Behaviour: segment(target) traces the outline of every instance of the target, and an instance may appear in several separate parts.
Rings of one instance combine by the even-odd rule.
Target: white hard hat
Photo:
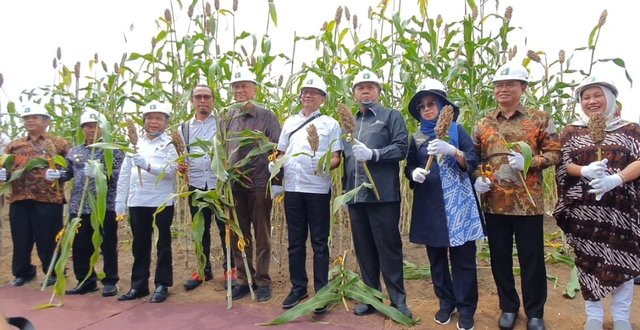
[[[529,83],[528,73],[527,69],[519,63],[513,62],[508,62],[497,69],[492,81],[495,82],[500,81],[511,80],[515,80],[522,81],[526,83]]]
[[[169,105],[168,104],[157,101],[152,101],[143,107],[142,112],[143,116],[149,113],[156,113],[154,112],[166,114],[169,118],[171,115],[171,109]]]
[[[360,71],[355,77],[353,81],[352,88],[353,89],[355,88],[357,84],[365,82],[369,82],[377,84],[380,89],[381,87],[381,81],[379,77],[374,73],[371,71],[367,69]]]
[[[312,72],[308,72],[300,88],[300,91],[305,88],[313,88],[321,91],[324,95],[325,97],[327,94],[327,88],[326,84],[322,78],[321,78],[316,74]]]
[[[32,115],[41,115],[45,116],[49,118],[51,117],[49,113],[43,105],[35,103],[24,104],[22,110],[21,117],[25,118],[24,117]]]
[[[430,93],[437,95],[441,98],[444,103],[449,104],[454,108],[454,120],[456,120],[459,113],[459,107],[449,100],[447,93],[446,88],[443,83],[436,79],[430,78],[425,78],[418,86],[416,93],[411,99],[408,106],[409,113],[419,121],[421,117],[420,112],[418,109],[418,105],[424,95]]]
[[[82,113],[81,117],[80,118],[80,124],[81,126],[86,123],[90,123],[94,122],[96,123],[100,121],[104,121],[105,117],[97,111],[89,109]]]
[[[578,101],[581,101],[581,95],[584,90],[589,87],[593,85],[600,85],[609,88],[616,98],[618,95],[618,91],[613,81],[602,78],[604,77],[599,77],[595,75],[592,75],[583,80],[578,86],[575,91],[575,96]]]
[[[247,67],[240,67],[235,69],[235,70],[232,74],[232,79],[231,77],[230,84],[232,85],[237,82],[239,82],[246,81],[251,82],[257,85],[256,77],[254,73],[250,71]]]

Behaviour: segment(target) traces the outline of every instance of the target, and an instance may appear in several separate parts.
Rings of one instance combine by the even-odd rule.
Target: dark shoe
[[[634,284],[636,285],[640,285],[640,276],[636,277],[634,280]]]
[[[47,279],[46,283],[46,287],[50,287],[49,286],[55,285],[56,281],[57,281],[57,277],[55,276],[51,276]]]
[[[122,301],[127,301],[136,299],[149,295],[149,291],[148,290],[142,291],[134,289],[130,289],[128,293],[119,296],[117,300]]]
[[[331,306],[332,305],[328,304],[321,307],[317,308],[313,310],[313,313],[317,315],[324,314]]]
[[[456,309],[455,307],[452,309],[444,309],[442,308],[437,311],[434,317],[434,321],[438,324],[443,325],[449,324],[451,320],[451,316],[455,313],[456,313]]]
[[[502,330],[510,330],[514,328],[517,318],[517,313],[512,313],[502,312],[500,317],[499,320],[499,328]]]
[[[113,284],[108,284],[106,285],[105,285],[102,292],[102,296],[105,297],[109,297],[114,296],[118,293],[119,289],[117,285]]]
[[[457,329],[460,330],[473,330],[474,328],[474,319],[473,315],[460,315],[459,319],[457,323]]]
[[[257,289],[256,295],[256,299],[258,302],[262,302],[270,300],[272,296],[271,291],[271,287],[268,285],[264,286],[258,286]]]
[[[354,314],[360,316],[362,316],[370,314],[374,312],[376,310],[375,309],[372,305],[366,304],[359,304],[355,307],[354,312]]]
[[[27,277],[17,277],[9,284],[15,287],[19,287],[31,281],[36,277],[34,276],[31,276]]]
[[[230,277],[231,275],[231,281],[232,289],[238,285],[237,282],[237,272],[236,268],[232,268],[231,270],[231,274],[230,275],[226,269],[224,272],[224,278],[223,287],[226,291],[227,290],[228,284],[227,280],[229,275]]]
[[[165,301],[167,299],[168,295],[168,289],[167,287],[162,285],[158,285],[150,300],[150,303],[161,303]]]
[[[233,288],[232,289],[232,300],[237,300],[242,298],[251,292],[250,291],[249,285],[239,285]]]
[[[412,319],[413,316],[411,311],[410,310],[407,305],[398,305],[400,306],[395,306],[395,308],[410,319]]]
[[[527,329],[530,330],[544,330],[546,329],[544,321],[542,318],[529,318],[528,322],[527,323]]]
[[[210,274],[205,273],[205,278],[203,281],[200,277],[197,272],[194,272],[191,278],[184,282],[184,286],[186,290],[190,290],[194,289],[199,286],[205,281],[209,281],[214,277]]]
[[[97,291],[98,289],[96,282],[85,282],[82,286],[77,286],[74,288],[65,292],[68,295],[84,295],[84,294]]]
[[[300,294],[292,290],[282,303],[282,308],[287,309],[291,308],[295,306],[302,300],[308,297],[308,293],[306,290],[304,293]]]

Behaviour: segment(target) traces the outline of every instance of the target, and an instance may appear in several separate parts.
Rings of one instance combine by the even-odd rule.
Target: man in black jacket
[[[365,182],[369,182],[364,168],[366,163],[377,189],[363,187],[349,204],[349,209],[355,250],[363,280],[368,286],[380,290],[380,272],[382,274],[392,305],[411,319],[412,315],[406,304],[406,294],[403,281],[402,242],[398,226],[400,214],[400,193],[399,162],[406,158],[408,149],[408,135],[405,123],[400,112],[385,108],[378,103],[381,90],[379,78],[372,71],[364,70],[357,74],[352,87],[355,100],[360,104],[359,111],[355,114],[356,127],[351,143],[344,143],[345,157],[343,183],[344,189],[351,190]],[[374,311],[373,305],[361,304],[354,309],[355,315],[367,315]]]

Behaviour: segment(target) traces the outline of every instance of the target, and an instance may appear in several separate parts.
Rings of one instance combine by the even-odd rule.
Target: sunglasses
[[[435,107],[437,106],[437,102],[435,101],[430,101],[432,102],[418,104],[417,107],[418,111],[423,111],[429,108]]]
[[[212,95],[207,94],[203,94],[201,95],[193,95],[193,98],[199,101],[200,100],[208,100],[212,99]]]

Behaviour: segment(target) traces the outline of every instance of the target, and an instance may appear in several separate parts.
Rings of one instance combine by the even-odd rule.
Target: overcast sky
[[[51,62],[59,45],[62,49],[62,61],[70,67],[79,59],[85,67],[95,52],[112,67],[113,63],[119,60],[123,52],[149,51],[151,37],[157,32],[155,21],[170,4],[165,0],[57,0],[2,0],[0,4],[0,72],[4,77],[4,92],[0,91],[0,106],[5,112],[7,100],[17,101],[22,90],[52,83],[54,74]],[[623,117],[638,122],[640,110],[639,90],[640,74],[640,45],[631,41],[640,30],[637,13],[630,9],[630,2],[619,0],[566,0],[508,1],[500,1],[499,13],[510,4],[515,8],[511,25],[521,27],[519,42],[523,41],[525,35],[527,44],[518,45],[520,60],[528,49],[547,51],[551,59],[555,59],[559,50],[564,48],[569,55],[574,48],[586,45],[590,30],[596,23],[603,9],[608,9],[608,20],[602,31],[596,57],[623,57],[632,77],[637,80],[632,89],[626,80],[623,71],[612,65],[597,65],[596,70],[605,73],[615,81],[620,91],[619,99],[624,105]],[[378,6],[379,0],[363,0],[339,1],[333,0],[275,0],[278,14],[278,28],[271,31],[273,50],[290,52],[294,30],[301,36],[316,33],[324,21],[332,19],[337,5],[348,6],[352,14],[357,14],[363,22],[369,6]],[[244,30],[261,35],[266,27],[267,0],[239,0],[238,31]],[[441,14],[446,21],[458,20],[464,13],[464,0],[429,0],[429,12],[431,17]],[[403,0],[401,16],[405,19],[416,12],[416,1]],[[297,50],[296,61],[305,62],[303,50]],[[232,0],[221,0],[222,8],[230,8]],[[221,32],[230,35],[230,27],[224,24]]]

